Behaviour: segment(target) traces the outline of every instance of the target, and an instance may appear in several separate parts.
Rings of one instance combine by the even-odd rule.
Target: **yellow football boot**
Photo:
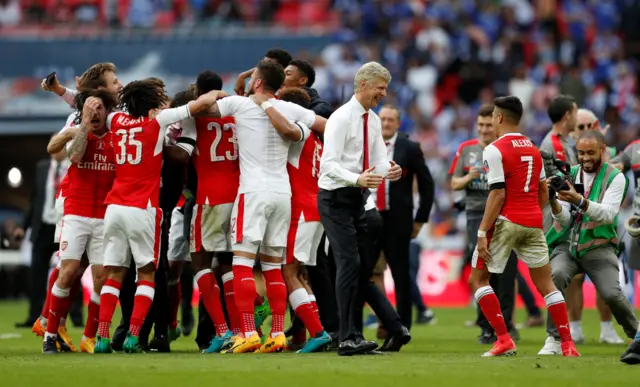
[[[66,344],[69,348],[71,353],[72,352],[77,352],[77,350],[75,346],[74,346],[65,326],[60,326],[58,329],[58,337],[62,339]]]
[[[94,337],[92,338],[87,338],[82,340],[80,344],[80,348],[81,352],[88,353],[94,353],[94,349],[96,344],[96,338]]]
[[[37,318],[32,327],[32,332],[36,334],[36,336],[43,337],[44,337],[44,334],[46,331],[45,327],[42,325],[41,320],[40,318]]]
[[[257,352],[262,353],[271,353],[282,352],[286,351],[287,346],[286,337],[284,334],[277,335],[279,336],[273,337],[269,336],[265,342],[260,348]]]
[[[259,335],[256,333],[248,338],[237,336],[232,346],[227,350],[223,353],[233,353],[235,354],[240,353],[244,353],[253,352],[259,349],[261,345],[261,341]]]

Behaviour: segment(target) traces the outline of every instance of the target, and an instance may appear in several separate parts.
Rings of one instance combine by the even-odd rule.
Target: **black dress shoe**
[[[45,354],[57,354],[59,353],[56,346],[56,338],[54,337],[49,337],[44,340],[43,345],[42,353]]]
[[[167,353],[171,352],[169,342],[166,337],[162,336],[157,336],[159,337],[155,337],[149,342],[148,346],[150,351],[152,352]]]
[[[287,337],[291,337],[295,335],[298,332],[305,329],[305,327],[301,320],[296,316],[292,321],[291,325],[285,332],[285,336]]]
[[[383,344],[379,349],[382,352],[396,352],[400,351],[401,347],[407,344],[411,340],[411,336],[407,328],[403,326],[400,332],[396,334],[388,336],[385,340]]]
[[[349,339],[344,341],[339,344],[338,353],[339,356],[350,356],[363,354],[374,350],[377,348],[377,344],[375,342],[363,340],[355,340]]]
[[[480,336],[478,338],[478,344],[485,345],[492,344],[496,342],[497,341],[497,337],[493,333],[487,332],[482,332]]]
[[[326,351],[334,351],[338,349],[340,341],[339,340],[339,336],[337,332],[328,332],[329,336],[332,338],[332,342],[328,345],[325,348]]]
[[[623,354],[620,359],[621,362],[631,365],[640,364],[640,341],[634,341],[627,349]]]
[[[123,345],[126,338],[127,333],[127,329],[123,328],[120,326],[118,326],[115,331],[112,337],[111,342],[111,346],[114,351],[122,351],[123,349]]]
[[[15,323],[15,328],[31,328],[35,322],[35,320],[26,320],[23,322]]]
[[[192,312],[188,312],[190,313],[183,313],[181,323],[182,329],[182,333],[185,337],[189,336],[192,332],[194,327],[194,317]]]

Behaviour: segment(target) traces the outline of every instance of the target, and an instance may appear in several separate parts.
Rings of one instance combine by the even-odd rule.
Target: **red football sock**
[[[104,286],[102,287],[100,299],[99,322],[98,334],[103,338],[110,338],[110,327],[120,293],[121,283],[113,279],[107,279]]]
[[[234,277],[233,284],[235,295],[235,304],[239,314],[242,332],[246,338],[248,334],[253,334],[256,330],[254,318],[254,301],[256,292],[254,276],[253,275],[253,268],[248,266],[234,264],[232,268]]]
[[[310,303],[314,312],[318,319],[320,319],[319,308],[315,300],[315,296],[313,295],[309,295]]]
[[[79,292],[82,288],[81,275],[76,275],[76,278],[71,286],[69,295],[65,301],[63,313],[63,317],[66,318]]]
[[[287,291],[281,269],[281,264],[267,263],[262,262],[262,270],[266,286],[266,291],[272,313],[272,317],[271,338],[284,333],[284,324],[286,311],[287,295]]]
[[[64,309],[67,302],[67,298],[69,298],[70,289],[63,289],[58,287],[55,283],[51,291],[51,295],[49,316],[46,333],[45,337],[53,335],[53,336],[57,335],[60,320],[63,316]]]
[[[484,315],[487,319],[494,330],[498,338],[505,335],[508,335],[508,331],[503,317],[498,299],[493,290],[490,286],[485,286],[478,289],[475,294],[475,297]]]
[[[88,306],[88,313],[84,333],[83,335],[88,338],[92,338],[96,336],[98,328],[99,323],[100,303],[100,297],[97,293],[93,292],[92,293],[90,302]]]
[[[146,318],[149,310],[152,304],[155,293],[155,285],[153,282],[140,280],[137,284],[136,292],[134,298],[134,305],[130,321],[130,331],[132,336],[138,336]]]
[[[220,290],[214,274],[211,269],[204,269],[195,274],[195,278],[205,307],[214,324],[218,336],[223,336],[228,329],[225,318],[220,298]]]
[[[564,342],[572,341],[565,301],[561,292],[556,290],[556,291],[550,293],[544,297],[548,312],[550,315],[559,333],[561,341]]]
[[[314,313],[312,304],[310,303],[307,291],[303,288],[300,288],[293,291],[289,297],[290,302],[295,311],[295,313],[302,321],[308,330],[311,337],[315,337],[324,330],[318,316]]]
[[[168,288],[169,296],[170,316],[170,320],[169,327],[172,329],[176,329],[178,324],[177,318],[182,294],[181,284],[179,279],[174,283],[169,282]]]
[[[59,275],[59,268],[55,267],[50,274],[48,281],[48,285],[47,294],[41,316],[48,319],[50,306],[51,295],[51,291],[53,286],[57,280]]]
[[[241,332],[241,327],[240,320],[237,308],[235,302],[235,297],[233,276],[233,272],[229,272],[222,275],[224,296],[227,312],[229,319],[229,323],[232,334],[236,335]]]

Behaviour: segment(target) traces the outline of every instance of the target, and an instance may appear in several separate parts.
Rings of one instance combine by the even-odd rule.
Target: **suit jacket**
[[[425,163],[423,154],[418,143],[411,141],[406,135],[399,133],[396,141],[392,160],[402,167],[403,175],[398,181],[389,183],[389,207],[387,219],[393,223],[393,228],[402,234],[411,234],[414,222],[427,223],[434,199],[435,185],[429,170]],[[419,206],[414,218],[413,182],[415,176],[417,180],[419,196]]]
[[[31,228],[31,234],[30,239],[32,243],[36,240],[40,232],[41,227],[43,223],[42,218],[46,194],[46,187],[47,179],[51,163],[51,159],[44,159],[37,162],[36,167],[35,180],[32,188],[29,202],[30,206],[23,218],[22,227],[25,231],[29,228]]]

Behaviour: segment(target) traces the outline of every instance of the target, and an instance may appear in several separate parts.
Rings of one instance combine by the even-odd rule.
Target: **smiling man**
[[[624,175],[603,160],[605,149],[604,136],[598,131],[587,130],[578,139],[577,147],[579,164],[571,168],[571,174],[577,188],[570,184],[567,189],[559,190],[556,197],[550,200],[554,221],[552,229],[546,235],[547,242],[551,251],[551,271],[555,286],[561,291],[565,290],[576,274],[585,273],[591,278],[596,288],[629,338],[634,338],[638,327],[638,323],[628,299],[624,296],[619,283],[617,216],[627,189],[627,182]],[[552,355],[562,353],[558,332],[548,319],[547,324],[548,338],[538,355]]]

